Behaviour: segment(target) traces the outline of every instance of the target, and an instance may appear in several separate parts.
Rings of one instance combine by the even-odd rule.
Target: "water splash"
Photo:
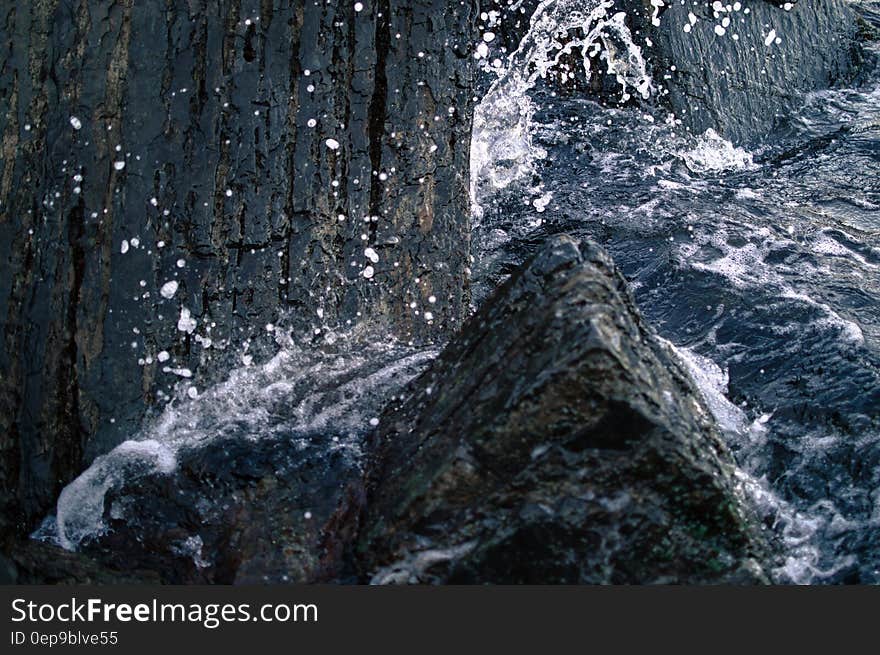
[[[799,508],[782,498],[773,488],[766,475],[760,472],[768,458],[766,451],[774,446],[769,438],[772,414],[765,414],[750,422],[747,414],[728,399],[729,374],[710,359],[689,348],[678,347],[664,340],[688,371],[740,463],[735,472],[740,492],[761,521],[779,540],[783,550],[782,559],[771,572],[775,582],[804,585],[831,578],[854,564],[856,559],[852,554],[844,553],[829,557],[821,543],[870,526],[846,518],[831,498],[821,499],[808,508]],[[873,517],[867,524],[880,525],[879,517]]]
[[[105,498],[110,491],[145,476],[171,474],[176,470],[178,454],[208,445],[216,439],[233,434],[242,439],[257,441],[283,435],[302,434],[304,438],[316,431],[331,429],[336,434],[349,435],[337,445],[358,455],[361,437],[378,422],[376,418],[390,396],[396,393],[437,355],[435,350],[418,350],[393,342],[365,338],[356,334],[328,335],[320,346],[296,344],[288,335],[278,336],[282,347],[276,355],[261,366],[248,366],[232,371],[228,379],[192,399],[184,396],[168,405],[158,419],[108,453],[95,459],[91,466],[60,493],[55,515],[47,518],[33,536],[75,551],[82,543],[106,533]],[[119,502],[109,509],[114,520],[128,520],[126,513],[132,509]]]
[[[546,0],[535,9],[527,33],[505,63],[498,59],[486,64],[486,69],[497,77],[475,110],[471,148],[471,194],[476,222],[482,216],[478,200],[484,194],[483,189],[503,189],[518,181],[530,179],[535,172],[535,163],[546,156],[546,152],[533,143],[535,104],[530,93],[540,81],[555,76],[562,84],[578,75],[568,62],[578,60],[587,81],[591,79],[595,68],[601,65],[619,86],[620,102],[626,102],[636,95],[644,99],[650,98],[653,88],[647,64],[627,25],[625,12],[612,13],[614,0]],[[536,197],[544,195],[540,189],[534,189]]]
[[[716,173],[724,171],[744,171],[756,168],[752,154],[743,148],[735,146],[730,141],[723,138],[715,130],[708,128],[705,133],[696,138],[694,145],[688,149],[683,149],[678,153],[689,169],[696,173]]]

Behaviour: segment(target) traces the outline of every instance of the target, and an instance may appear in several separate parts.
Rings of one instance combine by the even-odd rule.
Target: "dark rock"
[[[861,55],[856,14],[848,0],[816,0],[794,3],[788,11],[783,7],[786,3],[761,1],[742,2],[743,11],[715,15],[710,2],[682,4],[675,2],[663,13],[659,28],[646,28],[656,46],[654,65],[656,79],[671,76],[664,86],[668,93],[667,100],[674,113],[696,134],[711,128],[735,143],[751,144],[759,141],[787,118],[802,102],[804,94],[850,80],[855,75]],[[732,22],[720,36],[714,31],[725,16]],[[693,13],[698,19],[687,34],[683,29],[689,22],[688,13]],[[778,43],[769,34],[775,32]]]
[[[0,534],[25,534],[50,507],[60,489],[97,456],[135,433],[149,411],[161,407],[177,381],[164,367],[193,370],[200,388],[212,382],[240,357],[239,345],[250,337],[257,356],[274,347],[262,327],[284,315],[298,333],[361,321],[384,325],[392,335],[423,342],[458,324],[467,305],[468,180],[473,28],[477,3],[433,0],[366,0],[358,13],[352,3],[305,3],[286,0],[172,0],[160,3],[108,0],[61,2],[7,3],[0,15],[0,323]],[[409,309],[431,296],[437,297],[431,322]],[[180,331],[176,324],[184,307],[196,321],[194,331]],[[173,299],[159,295],[167,280],[180,284]],[[378,264],[364,254],[368,245],[378,253]],[[156,360],[162,350],[172,354],[167,365]],[[362,275],[368,264],[375,269],[372,279]]]
[[[329,433],[253,441],[238,435],[216,440],[209,445],[182,453],[173,472],[132,477],[104,497],[108,533],[82,544],[81,552],[113,570],[152,570],[166,583],[305,583],[335,580],[342,574],[344,557],[355,531],[363,497],[359,461]]]
[[[352,575],[345,567],[364,499],[360,459],[329,434],[300,434],[282,438],[253,441],[234,434],[178,454],[175,469],[162,472],[150,470],[128,475],[122,484],[113,485],[103,498],[105,531],[78,544],[77,553],[35,541],[15,543],[10,550],[21,583],[87,583],[146,582],[178,584],[307,583],[343,580]]]
[[[349,579],[348,554],[363,505],[362,441],[386,401],[422,370],[435,353],[431,350],[396,347],[350,336],[300,352],[288,347],[264,367],[239,371],[203,399],[174,406],[137,441],[129,440],[98,460],[60,495],[55,515],[40,530],[40,534],[88,556],[110,570],[152,570],[166,583],[302,583]]]
[[[7,556],[0,554],[0,585],[4,585],[17,584],[18,576],[17,568],[12,560],[7,557]]]
[[[132,435],[174,393],[177,378],[157,359],[158,352],[169,351],[168,368],[193,370],[199,387],[208,386],[240,359],[239,344],[249,338],[258,357],[275,347],[262,328],[285,317],[296,334],[368,322],[384,333],[421,343],[443,338],[459,326],[468,306],[468,166],[474,82],[472,49],[480,19],[476,1],[377,0],[356,13],[352,3],[298,3],[287,0],[172,0],[160,4],[118,0],[65,3],[48,0],[7,6],[0,18],[0,259],[0,548],[12,549],[49,509],[61,489],[95,458]],[[688,36],[681,29],[688,7],[670,4],[656,29],[648,24],[649,2],[619,0],[640,38],[650,34],[655,78],[666,80],[666,102],[693,131],[713,128],[737,142],[755,140],[781,120],[800,94],[847,77],[857,59],[854,15],[843,0],[800,1],[791,11],[757,0],[738,44],[716,37],[708,4],[692,9],[702,17]],[[169,580],[244,580],[258,575],[242,563],[222,560],[222,540],[235,541],[270,573],[294,570],[296,579],[319,579],[345,558],[333,553],[329,568],[318,555],[301,566],[263,546],[277,531],[294,533],[302,527],[297,517],[261,513],[248,503],[271,503],[254,480],[279,487],[285,503],[318,491],[296,486],[297,464],[275,476],[268,465],[274,441],[252,454],[259,476],[216,481],[241,519],[221,528],[228,517],[210,517],[205,547],[213,568],[193,567],[191,556],[167,567]],[[207,492],[194,481],[173,501],[144,514],[143,529],[160,553],[170,552],[160,533],[173,520],[187,539],[199,517],[184,511]],[[535,2],[513,4],[520,18],[499,31],[499,41],[513,48]],[[202,476],[213,451],[190,452],[183,475]],[[331,494],[318,520],[327,523],[347,496],[342,486]],[[521,336],[536,352],[523,366],[561,355],[555,344],[541,357],[534,336]],[[175,485],[153,476],[143,486],[172,499]],[[712,434],[699,420],[679,418],[687,433]],[[115,531],[119,552],[135,550],[134,536]],[[185,308],[196,321],[194,331],[178,330],[178,317]],[[774,26],[783,42],[764,47],[766,26]],[[648,463],[625,460],[627,475],[639,476]],[[158,292],[169,279],[180,285],[171,299]],[[502,387],[509,398],[518,385],[512,372]],[[719,535],[717,552],[741,553]],[[112,550],[97,543],[94,552],[113,563]],[[660,397],[646,388],[631,404]],[[225,451],[236,463],[242,455],[230,443]],[[430,321],[421,309],[433,295]],[[563,456],[555,446],[540,461]],[[634,318],[626,330],[647,332]],[[466,370],[456,389],[473,383]],[[673,368],[661,349],[651,355]],[[376,263],[363,251],[367,245],[379,255]],[[667,370],[662,385],[680,380]],[[302,535],[312,546],[324,537]]]
[[[724,11],[715,12],[712,0],[685,2],[667,1],[657,8],[646,0],[616,0],[608,13],[625,12],[627,25],[647,62],[655,84],[655,97],[692,131],[700,134],[711,128],[735,143],[752,144],[764,138],[800,105],[804,94],[853,79],[863,58],[857,13],[848,0],[815,0],[797,3],[762,0],[743,0],[740,11],[726,11],[733,3],[723,2]],[[510,7],[505,1],[493,4],[504,18],[497,29],[499,48],[507,52],[514,51],[529,28],[529,17],[541,3],[537,0],[525,0]],[[603,72],[607,66],[597,59],[592,65],[593,79],[588,83],[569,78],[566,91],[582,95],[587,94],[609,104],[620,104],[620,88],[614,76]],[[726,17],[731,22],[720,35],[715,30]],[[765,44],[772,29],[781,42]],[[568,70],[577,71],[581,65],[574,61]],[[690,14],[697,20],[691,25]]]
[[[16,569],[16,584],[87,584],[91,585],[132,584],[146,583],[157,584],[161,581],[157,572],[141,570],[131,566],[122,571],[103,566],[88,556],[63,550],[57,547],[31,540],[16,542],[11,548],[11,561]]]
[[[694,386],[672,353],[641,320],[621,277],[606,254],[595,246],[558,236],[492,296],[432,365],[412,386],[405,403],[388,409],[372,442],[368,506],[357,550],[362,569],[374,582],[493,583],[655,583],[764,582],[765,542],[753,524],[736,482],[732,460]]]

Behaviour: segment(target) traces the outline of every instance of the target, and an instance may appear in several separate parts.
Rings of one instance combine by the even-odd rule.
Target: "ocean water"
[[[751,150],[729,142],[713,130],[691,135],[660,103],[608,107],[540,81],[552,76],[554,50],[545,48],[541,76],[529,87],[510,83],[522,75],[504,69],[529,58],[518,51],[496,69],[497,87],[520,90],[527,99],[488,93],[476,115],[492,116],[492,127],[502,124],[511,107],[528,107],[507,121],[516,127],[506,140],[525,135],[510,149],[519,159],[483,158],[500,127],[475,135],[473,194],[475,206],[475,296],[478,303],[549,236],[560,233],[596,240],[609,250],[627,278],[643,314],[679,352],[719,420],[737,460],[741,476],[767,528],[779,539],[784,555],[773,576],[782,583],[880,582],[880,76],[876,68],[865,74],[860,86],[821,91],[802,97],[802,107]],[[637,39],[613,25],[617,61],[609,65],[622,73],[620,94],[628,94],[644,72]],[[608,16],[579,13],[574,18],[585,21],[580,33],[592,34]],[[639,87],[650,97],[656,86],[648,80]],[[527,38],[519,49],[531,51]]]

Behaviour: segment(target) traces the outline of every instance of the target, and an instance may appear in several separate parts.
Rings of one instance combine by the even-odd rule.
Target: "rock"
[[[129,567],[122,571],[115,570],[103,566],[87,556],[79,553],[72,553],[50,545],[31,540],[16,542],[11,548],[11,562],[16,571],[16,584],[87,584],[94,585],[160,583],[160,577],[156,572],[139,570],[135,567]]]
[[[0,585],[9,585],[16,584],[18,577],[17,567],[11,559],[4,555],[0,554]]]
[[[766,544],[754,524],[735,479],[733,462],[693,384],[670,351],[643,322],[610,258],[595,245],[555,236],[534,259],[510,278],[466,324],[428,371],[411,384],[404,403],[388,408],[370,445],[368,502],[357,550],[360,568],[372,582],[471,583],[700,583],[765,581]]]
[[[171,406],[155,425],[101,457],[60,494],[55,514],[40,527],[39,535],[90,558],[109,571],[149,570],[166,583],[304,583],[348,579],[348,549],[353,540],[363,503],[362,440],[376,422],[383,405],[436,356],[436,351],[377,343],[374,338],[349,336],[301,350],[290,345],[264,366],[240,371],[202,398]]]
[[[649,31],[659,55],[654,58],[655,79],[671,76],[664,86],[668,93],[666,100],[674,113],[694,133],[702,133],[710,128],[737,144],[755,144],[783,122],[802,102],[804,94],[850,80],[856,74],[861,56],[856,13],[848,0],[811,0],[807,2],[743,2],[741,12],[714,12],[709,2],[683,4],[674,2],[662,13],[660,26]],[[684,26],[691,24],[690,13],[698,20],[685,33]],[[726,17],[732,22],[726,27],[721,24]]]
[[[342,574],[344,556],[355,531],[363,497],[359,461],[350,450],[338,447],[330,432],[252,441],[235,434],[180,454],[174,472],[133,477],[109,492],[104,500],[108,532],[81,545],[81,552],[107,568],[120,571],[151,570],[165,583],[179,584],[188,583],[308,583],[335,580]]]
[[[382,325],[393,335],[423,343],[458,324],[467,306],[468,180],[473,28],[477,3],[433,0],[374,0],[355,12],[354,3],[176,0],[160,3],[109,0],[69,3],[50,1],[7,6],[0,21],[0,292],[0,534],[25,535],[50,508],[61,488],[95,458],[126,439],[175,392],[176,370],[187,370],[201,389],[240,363],[242,343],[251,340],[251,356],[266,357],[276,346],[264,327],[285,315],[296,334],[357,321]],[[432,322],[409,309],[436,296]]]
[[[105,532],[82,540],[75,553],[36,541],[17,543],[10,549],[23,581],[43,583],[74,582],[147,582],[169,584],[260,584],[309,583],[344,580],[352,575],[345,566],[364,498],[359,456],[350,449],[339,447],[337,434],[315,433],[252,441],[237,434],[219,438],[204,447],[195,447],[178,454],[176,466],[171,471],[144,470],[140,475],[129,472],[123,484],[113,484],[103,497]]]
[[[268,327],[284,319],[296,335],[360,322],[417,344],[441,340],[458,328],[468,308],[468,166],[474,90],[473,52],[481,22],[478,2],[378,0],[355,12],[353,3],[173,0],[161,4],[111,0],[67,4],[49,1],[17,4],[4,11],[0,31],[0,242],[0,548],[7,549],[39,523],[64,486],[97,457],[130,437],[173,396],[208,386],[241,362],[240,344],[248,341],[258,361],[276,348]],[[673,4],[662,13],[659,28],[647,25],[649,3],[619,0],[635,32],[652,35],[655,77],[660,81],[675,63],[664,100],[694,132],[712,126],[728,139],[753,142],[772,127],[801,94],[850,75],[856,53],[853,14],[844,0],[799,1],[791,11],[757,0],[737,46],[715,34],[709,8],[694,9],[702,18],[687,36],[680,27],[687,7]],[[498,43],[513,44],[535,1],[510,5],[520,19],[498,30]],[[772,25],[782,41],[765,47],[765,25]],[[208,575],[200,570],[170,568],[181,579]],[[217,578],[236,579],[242,569],[229,564]],[[241,482],[232,479],[225,488],[235,496]],[[192,375],[181,384],[176,370]]]

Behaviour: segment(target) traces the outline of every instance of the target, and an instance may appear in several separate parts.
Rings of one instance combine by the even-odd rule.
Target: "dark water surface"
[[[504,186],[484,180],[476,185],[475,273],[480,299],[549,236],[563,232],[601,242],[624,271],[641,310],[663,336],[678,347],[727,432],[747,486],[759,503],[767,526],[783,539],[787,560],[775,571],[780,582],[880,582],[880,77],[875,66],[858,87],[817,92],[806,97],[801,111],[784,118],[772,136],[747,150],[733,145],[712,132],[692,137],[661,111],[607,108],[588,101],[539,90],[531,94],[536,104],[530,148],[535,157],[533,171]]]

